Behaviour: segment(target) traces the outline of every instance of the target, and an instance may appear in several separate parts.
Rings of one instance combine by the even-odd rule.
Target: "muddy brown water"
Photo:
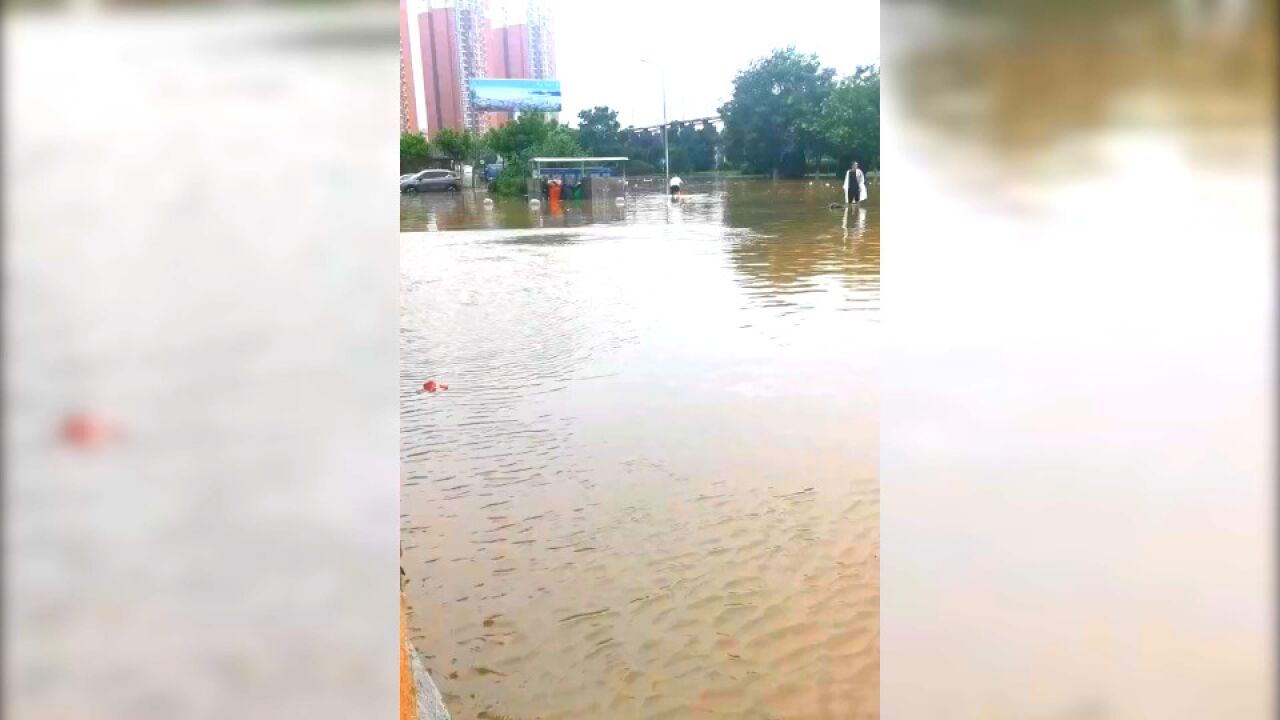
[[[810,181],[694,179],[680,202],[668,201],[655,182],[635,181],[625,204],[579,202],[532,210],[524,201],[484,202],[484,193],[405,197],[401,204],[401,298],[402,529],[412,633],[456,718],[830,718],[879,716],[879,501],[878,478],[879,244],[878,186],[861,210],[830,209],[841,193],[835,179]],[[445,392],[422,393],[427,378],[450,385]]]

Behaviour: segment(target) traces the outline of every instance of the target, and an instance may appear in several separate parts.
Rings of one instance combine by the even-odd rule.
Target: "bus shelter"
[[[570,199],[575,197],[574,190],[581,193],[576,196],[596,200],[622,196],[625,191],[627,156],[607,157],[536,157],[531,159],[532,169],[528,190],[529,198],[542,198],[550,182],[558,181],[564,190],[563,197]]]

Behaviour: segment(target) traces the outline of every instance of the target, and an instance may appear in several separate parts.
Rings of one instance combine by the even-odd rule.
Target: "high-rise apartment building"
[[[470,108],[467,80],[486,77],[488,68],[489,4],[488,0],[456,0],[456,31],[458,37],[462,124],[466,129],[479,131],[485,129],[482,114]]]
[[[555,78],[556,72],[553,37],[551,30],[552,23],[549,9],[545,0],[529,0],[527,14],[528,36],[528,59],[530,70],[529,78]]]
[[[400,30],[400,128],[402,133],[419,131],[413,67],[409,29],[409,15],[407,5],[407,0],[400,0],[399,24]]]
[[[427,130],[430,135],[442,128],[463,129],[463,113],[462,96],[465,91],[465,82],[460,70],[461,56],[456,22],[457,16],[453,3],[436,0],[427,10],[418,16],[423,72],[423,90],[426,100]]]
[[[516,10],[514,0],[492,0],[401,0],[402,66],[401,107],[402,129],[415,129],[432,134],[440,128],[483,130],[501,125],[509,119],[509,113],[478,112],[469,107],[467,88],[471,78],[555,78],[555,65],[550,16],[544,0],[529,0]]]

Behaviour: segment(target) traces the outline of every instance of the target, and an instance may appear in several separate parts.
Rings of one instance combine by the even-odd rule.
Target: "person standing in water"
[[[846,199],[846,204],[856,205],[862,200],[866,199],[865,175],[856,161],[853,161],[849,169],[846,173],[843,185]]]
[[[670,179],[669,192],[672,197],[678,196],[682,190],[683,180],[678,176],[672,176]]]

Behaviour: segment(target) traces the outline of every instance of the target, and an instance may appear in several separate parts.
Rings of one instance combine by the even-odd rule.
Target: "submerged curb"
[[[445,706],[441,695],[425,668],[421,654],[410,645],[409,650],[411,658],[412,672],[416,683],[418,720],[450,720],[449,712]]]
[[[422,656],[408,639],[406,616],[406,601],[402,593],[400,608],[400,720],[450,720],[450,716],[439,691],[426,670]]]

